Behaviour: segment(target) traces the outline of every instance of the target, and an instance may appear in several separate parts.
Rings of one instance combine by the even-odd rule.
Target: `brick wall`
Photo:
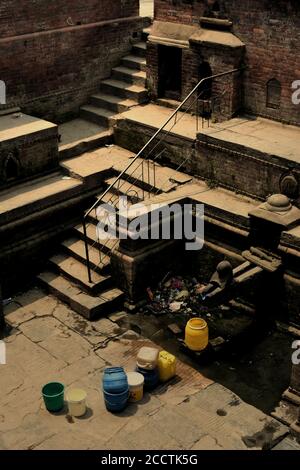
[[[200,78],[199,74],[201,62],[205,62],[210,64],[212,74],[216,74],[231,70],[240,68],[243,58],[244,51],[240,48],[235,50],[231,49],[224,50],[212,45],[204,47],[197,44],[191,44],[191,47],[182,49],[182,74],[181,79],[182,83],[181,96],[182,101],[197,84]],[[215,99],[213,102],[214,113],[219,121],[223,119],[230,119],[241,108],[242,98],[242,74],[235,74],[218,79],[213,82],[213,87],[212,92]],[[148,86],[152,99],[156,100],[159,96],[158,92],[159,88],[159,51],[160,45],[149,42],[147,48],[147,76]],[[190,110],[196,111],[195,95],[186,105]],[[201,101],[198,106],[198,110],[201,111]]]
[[[93,23],[105,20],[134,16],[138,16],[139,12],[139,0],[59,0],[40,0],[36,1],[22,0],[1,0],[0,5],[0,38],[5,37],[19,35],[46,30],[57,29],[73,25]]]
[[[57,168],[58,164],[58,150],[57,146],[58,138],[57,126],[50,127],[41,130],[33,130],[30,134],[24,131],[24,135],[20,135],[9,140],[2,141],[0,144],[0,184],[2,190],[4,186],[15,183],[18,180],[31,177]],[[15,172],[11,181],[6,173],[6,166],[9,159],[13,159]],[[31,124],[30,120],[27,122],[27,129]],[[16,121],[15,126],[19,125]]]
[[[200,133],[197,142],[196,147],[197,153],[195,165],[195,173],[199,175],[203,178],[211,182],[248,195],[257,198],[265,200],[267,196],[281,192],[280,182],[283,176],[289,173],[291,169],[289,162],[284,159],[235,144],[216,141],[214,139]],[[294,175],[300,185],[300,166],[293,163],[292,167]],[[298,204],[300,204],[300,199],[298,196]]]
[[[220,0],[219,4],[226,16],[233,21],[232,31],[246,46],[245,64],[247,68],[244,78],[244,107],[247,112],[285,122],[300,125],[300,106],[292,103],[292,94],[291,85],[294,80],[300,79],[300,3],[296,0],[280,0],[276,1],[262,0],[253,0],[246,2],[239,0]],[[183,24],[199,24],[199,19],[203,14],[207,5],[206,0],[176,0],[155,0],[155,19],[161,21],[175,22]],[[282,88],[281,105],[279,109],[274,109],[266,105],[266,96],[267,82],[275,77],[281,84]]]
[[[247,1],[247,9],[239,0],[233,0],[225,2],[234,25],[233,29],[235,33],[246,45],[246,64],[248,68],[245,74],[245,108],[252,113],[284,121],[289,121],[300,124],[300,107],[293,104],[291,98],[291,86],[293,81],[300,78],[300,4],[295,0],[280,0],[271,2],[258,0]],[[282,97],[280,110],[266,107],[266,83],[273,78],[280,80],[282,87]]]
[[[185,24],[189,25],[195,23],[199,24],[199,19],[203,14],[206,6],[204,0],[195,1],[191,0],[176,0],[178,1],[170,0],[154,0],[155,7],[155,11],[154,15],[156,20],[163,21],[176,22]]]
[[[59,122],[77,113],[80,106],[85,103],[89,95],[98,89],[100,81],[110,75],[111,68],[117,64],[122,56],[130,50],[133,34],[143,28],[145,21],[133,15],[137,14],[138,0],[100,1],[91,0],[66,2],[58,1],[52,2],[40,1],[36,3],[20,0],[1,2],[0,19],[10,28],[14,25],[15,31],[0,32],[0,79],[5,81],[7,89],[7,106],[21,106],[24,112]],[[6,13],[13,15],[12,4],[15,4],[14,11],[18,11],[19,4],[23,5],[28,21],[18,22],[18,14],[14,23],[12,19],[4,21]],[[82,20],[82,25],[68,26],[65,20],[73,4],[72,17],[75,23]],[[40,20],[45,22],[44,30],[38,30]],[[33,24],[29,18],[37,12]],[[1,37],[13,33],[19,33],[15,36]],[[5,13],[4,5],[8,6]],[[62,10],[57,10],[59,4]],[[30,30],[37,30],[29,33]]]

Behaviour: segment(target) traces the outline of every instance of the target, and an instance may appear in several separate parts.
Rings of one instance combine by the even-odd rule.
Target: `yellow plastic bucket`
[[[166,351],[161,351],[159,355],[158,364],[159,377],[161,382],[166,382],[172,378],[176,375],[176,357]]]
[[[80,389],[72,389],[67,392],[67,400],[68,404],[69,414],[74,417],[80,417],[84,415],[86,413],[87,409],[86,401],[87,395],[85,391]]]
[[[198,318],[193,318],[187,323],[185,331],[185,343],[190,350],[195,351],[203,351],[208,346],[209,338],[209,333],[208,326],[205,320]]]
[[[140,401],[143,399],[144,381],[144,376],[141,374],[137,372],[129,372],[127,374],[129,389],[129,402],[132,402],[131,403]]]

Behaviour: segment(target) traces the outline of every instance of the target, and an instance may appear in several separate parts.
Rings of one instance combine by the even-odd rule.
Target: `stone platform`
[[[57,143],[58,139],[57,126],[50,122],[27,115],[17,111],[9,114],[0,114],[0,188],[25,179],[40,175],[47,171],[53,171],[58,166],[58,152]]]
[[[0,405],[0,449],[58,450],[63,449],[127,450],[148,449],[220,450],[225,449],[246,450],[272,449],[288,435],[288,428],[245,402],[226,388],[208,379],[183,362],[178,361],[177,378],[167,384],[159,386],[152,394],[146,394],[141,403],[130,405],[124,412],[114,415],[106,411],[100,387],[104,367],[122,365],[129,371],[134,368],[137,351],[141,346],[154,344],[132,332],[124,333],[115,322],[122,313],[90,323],[56,300],[39,289],[34,288],[15,297],[12,303],[5,307],[6,320],[15,328],[5,340],[7,348],[7,365],[2,365],[0,379],[1,390]],[[88,411],[85,417],[78,419],[68,417],[66,407],[62,412],[51,414],[46,411],[41,396],[41,389],[44,384],[52,380],[64,382],[66,389],[77,387],[85,389],[88,395]]]
[[[300,131],[298,127],[286,125],[265,119],[246,116],[239,117],[220,123],[209,122],[188,114],[179,112],[176,123],[174,118],[166,127],[164,134],[164,149],[163,157],[170,161],[174,165],[182,165],[182,170],[207,180],[213,183],[264,201],[268,195],[280,192],[283,178],[288,175],[292,175],[296,179],[297,202],[300,203],[300,161],[298,149],[300,142]],[[153,104],[135,107],[123,114],[121,119],[115,124],[115,143],[136,152],[171,115],[173,111],[169,108]]]
[[[300,141],[300,129],[294,126],[290,126],[262,118],[246,117],[238,117],[222,123],[211,123],[209,128],[200,129],[203,136],[208,136],[216,140],[238,145],[269,155],[290,161],[296,164],[300,164],[300,157],[299,153]]]

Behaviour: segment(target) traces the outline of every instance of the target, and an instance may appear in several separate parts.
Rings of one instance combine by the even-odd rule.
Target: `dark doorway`
[[[199,88],[199,98],[202,99],[207,100],[211,99],[212,95],[212,87],[213,83],[212,79],[209,79],[204,82]],[[213,75],[212,70],[208,62],[202,62],[199,68],[199,81],[205,78],[210,77]]]
[[[159,88],[158,93],[160,98],[166,98],[176,100],[181,100],[182,86],[182,80],[181,76],[182,72],[182,51],[180,48],[165,46],[159,46]]]
[[[6,181],[9,181],[13,180],[17,178],[19,173],[19,166],[17,160],[14,159],[14,157],[8,157],[5,164],[5,175]]]
[[[208,79],[199,86],[198,91],[198,114],[207,119],[211,118],[212,110],[212,89],[213,83],[212,79]],[[199,68],[199,81],[212,76],[212,71],[210,66],[208,62],[202,62]]]

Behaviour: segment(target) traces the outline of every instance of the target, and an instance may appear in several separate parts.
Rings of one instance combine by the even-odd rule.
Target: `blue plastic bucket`
[[[128,381],[126,373],[122,367],[114,367],[105,369],[103,377],[103,391],[107,393],[114,394],[120,394],[128,390]]]
[[[119,412],[124,410],[127,405],[129,396],[129,389],[128,387],[126,391],[119,394],[111,394],[104,391],[103,393],[104,395],[105,404],[108,411],[115,412]]]

